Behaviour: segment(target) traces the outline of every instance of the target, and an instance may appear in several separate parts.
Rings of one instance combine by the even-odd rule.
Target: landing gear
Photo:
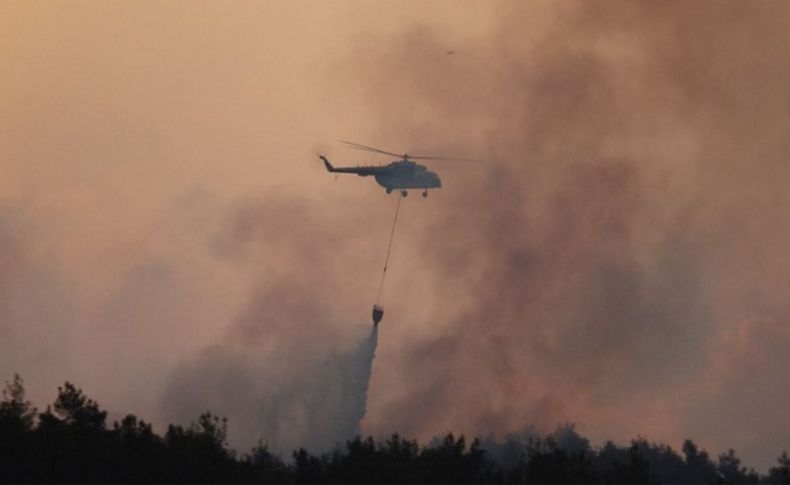
[[[401,192],[401,196],[404,197],[406,197],[408,194],[406,190],[402,190]]]
[[[427,188],[422,194],[423,197],[427,197],[428,195],[428,193]]]

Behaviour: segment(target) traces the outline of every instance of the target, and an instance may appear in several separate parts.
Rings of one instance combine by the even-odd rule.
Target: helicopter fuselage
[[[408,161],[398,161],[386,166],[379,172],[374,175],[376,182],[383,187],[390,190],[403,189],[418,189],[441,188],[441,181],[438,175],[434,172],[429,170],[424,166]]]
[[[362,176],[373,176],[378,184],[385,188],[389,192],[393,190],[424,189],[441,188],[441,180],[435,172],[429,170],[424,166],[409,160],[403,160],[395,161],[385,166],[333,167],[325,157],[321,156],[326,166],[328,171],[336,173],[352,173]]]

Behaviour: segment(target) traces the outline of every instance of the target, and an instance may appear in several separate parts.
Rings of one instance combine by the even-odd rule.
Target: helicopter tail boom
[[[322,155],[319,155],[319,157],[324,163],[326,167],[329,172],[334,172],[338,171],[331,165],[327,158]]]
[[[335,167],[329,162],[327,158],[322,155],[319,155],[320,158],[324,163],[328,171],[334,173],[351,173],[356,174],[360,176],[365,176],[374,175],[382,170],[380,167]]]

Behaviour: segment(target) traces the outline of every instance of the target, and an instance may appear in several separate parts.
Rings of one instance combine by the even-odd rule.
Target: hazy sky
[[[295,2],[19,2],[0,2],[0,329],[0,379],[20,372],[39,407],[53,400],[58,384],[71,379],[113,413],[132,412],[158,423],[195,418],[177,403],[188,399],[225,414],[242,422],[249,408],[366,336],[395,201],[371,180],[327,175],[316,157],[318,150],[340,163],[384,163],[388,160],[341,148],[334,140],[349,139],[391,150],[485,158],[484,166],[436,165],[445,185],[426,199],[410,196],[404,201],[383,301],[385,306],[363,431],[377,435],[397,431],[424,439],[445,431],[499,435],[533,425],[544,431],[569,420],[592,439],[627,440],[639,434],[675,445],[688,436],[715,453],[734,447],[747,464],[764,468],[790,445],[790,305],[790,196],[787,192],[790,112],[790,8],[785,3]]]

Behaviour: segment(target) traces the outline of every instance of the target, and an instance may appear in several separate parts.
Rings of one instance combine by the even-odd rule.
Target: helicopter
[[[427,156],[414,156],[406,154],[399,154],[352,142],[339,140],[343,143],[354,149],[384,154],[400,158],[384,166],[334,167],[327,158],[319,154],[319,158],[323,161],[328,171],[334,173],[352,173],[361,176],[373,176],[378,184],[385,188],[388,194],[395,190],[400,190],[403,197],[408,195],[408,189],[423,189],[422,196],[427,197],[428,189],[441,188],[442,184],[440,177],[436,173],[417,163],[413,160],[451,161],[472,161],[477,162],[481,160]]]

